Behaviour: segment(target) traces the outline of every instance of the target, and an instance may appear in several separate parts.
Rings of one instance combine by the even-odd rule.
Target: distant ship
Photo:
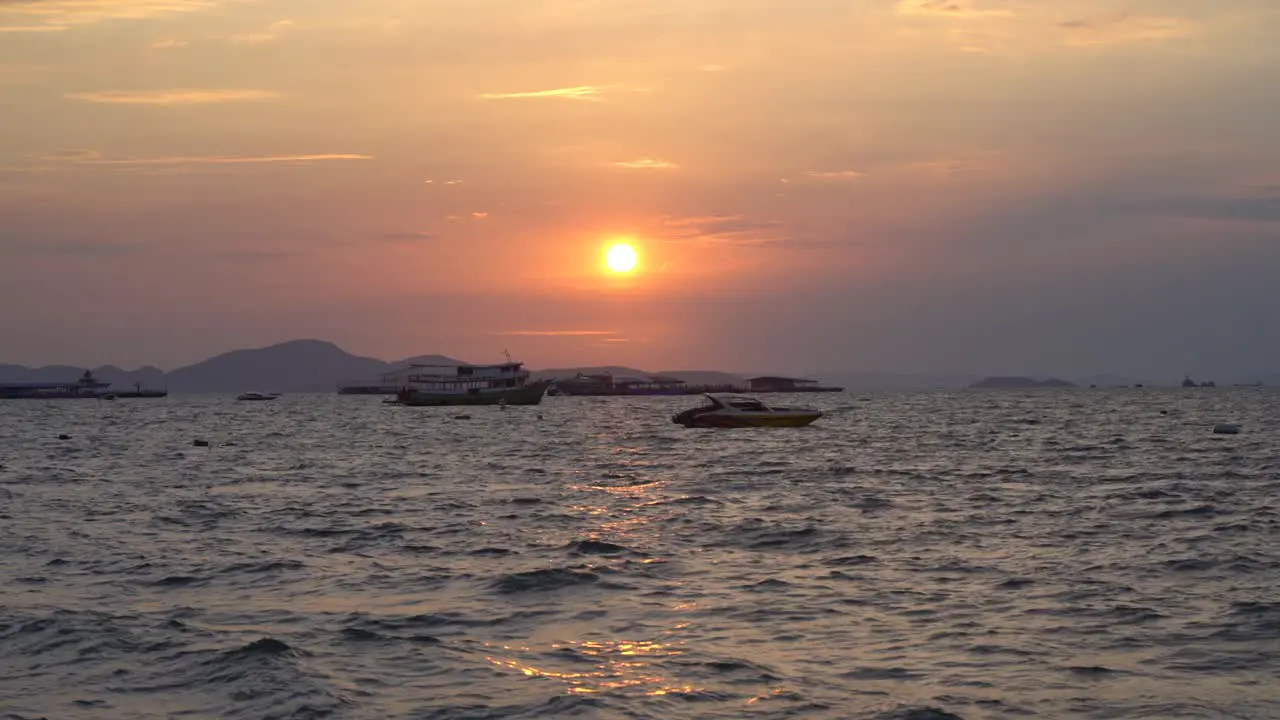
[[[0,399],[102,399],[109,394],[107,390],[110,384],[98,381],[87,369],[78,381],[70,383],[18,383],[0,384]]]
[[[413,365],[406,384],[396,392],[394,404],[410,406],[509,405],[538,405],[550,384],[549,380],[530,382],[530,373],[518,362],[508,362],[496,365]]]
[[[162,398],[168,395],[167,390],[149,390],[137,385],[130,391],[109,391],[110,383],[102,382],[95,378],[91,371],[87,370],[77,381],[69,383],[0,383],[0,399],[102,399],[106,400],[140,398]]]

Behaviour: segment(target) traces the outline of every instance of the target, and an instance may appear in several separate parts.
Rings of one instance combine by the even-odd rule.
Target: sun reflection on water
[[[488,655],[484,659],[496,667],[517,671],[528,677],[557,681],[565,685],[565,692],[575,694],[590,694],[621,691],[636,691],[648,696],[658,696],[699,692],[700,688],[672,679],[656,665],[662,661],[684,654],[678,643],[664,643],[653,641],[592,641],[555,643],[551,645],[551,652],[568,652],[567,661],[580,662],[585,659],[592,662],[592,669],[572,671],[555,669],[552,660],[538,664],[513,658]]]

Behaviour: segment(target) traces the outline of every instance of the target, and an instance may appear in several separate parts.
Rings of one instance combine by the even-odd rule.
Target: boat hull
[[[84,393],[64,392],[52,392],[48,393],[32,393],[28,394],[12,393],[0,394],[0,400],[75,400],[79,399],[88,400],[100,400],[105,398],[106,393]]]
[[[465,406],[484,405],[497,405],[524,406],[540,404],[550,382],[542,381],[517,388],[486,391],[471,393],[434,393],[408,389],[400,391],[396,397],[397,404],[419,407]]]
[[[791,428],[807,426],[822,417],[823,413],[819,411],[805,412],[797,411],[795,412],[752,414],[746,413],[688,412],[679,414],[672,419],[675,423],[691,428],[721,428],[719,429],[758,427]]]

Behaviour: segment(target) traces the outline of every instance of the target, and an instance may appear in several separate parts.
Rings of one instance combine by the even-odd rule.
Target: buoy
[[[71,439],[71,436],[67,434],[60,434],[58,437],[59,440],[67,440]]]
[[[193,446],[198,447],[209,447],[209,441],[197,439],[193,441]]]
[[[1241,431],[1239,425],[1232,423],[1218,423],[1213,428],[1213,434],[1237,434]]]
[[[463,414],[455,416],[455,419],[460,420],[467,420],[471,419],[471,416],[467,414]]]

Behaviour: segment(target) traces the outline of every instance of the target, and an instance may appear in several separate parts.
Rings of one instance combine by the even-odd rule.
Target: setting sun
[[[607,267],[612,271],[618,273],[628,273],[635,269],[637,262],[637,254],[635,250],[632,246],[625,244],[616,244],[608,249],[605,259]]]

